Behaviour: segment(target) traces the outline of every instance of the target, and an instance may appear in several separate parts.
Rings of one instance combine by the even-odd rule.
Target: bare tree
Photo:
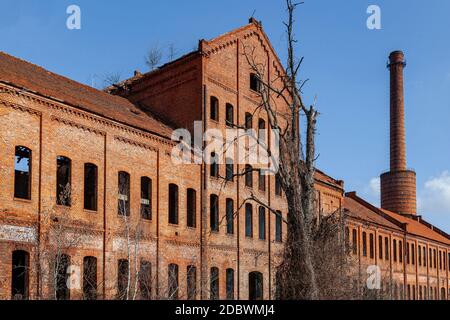
[[[110,73],[106,73],[103,77],[103,83],[105,87],[113,86],[120,82],[122,76],[120,72],[108,72]]]
[[[163,55],[162,51],[160,47],[156,45],[153,45],[148,51],[145,57],[145,61],[146,65],[150,68],[150,71],[154,70],[161,62]]]
[[[168,56],[167,56],[169,61],[171,61],[175,59],[178,55],[179,54],[179,50],[176,47],[174,43],[170,43],[168,46]]]

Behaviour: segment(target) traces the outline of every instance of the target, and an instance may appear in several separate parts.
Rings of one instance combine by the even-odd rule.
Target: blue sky
[[[307,0],[299,9],[296,28],[299,54],[306,56],[302,76],[311,80],[304,91],[306,100],[311,102],[316,94],[321,114],[318,133],[319,167],[334,177],[345,180],[347,191],[356,191],[375,204],[379,204],[376,177],[389,166],[388,130],[389,126],[389,74],[386,68],[386,62],[390,51],[404,50],[408,64],[405,73],[405,93],[408,165],[416,170],[420,213],[427,219],[450,233],[450,40],[449,1],[385,0],[351,0],[341,1]],[[282,23],[285,13],[284,0],[234,0],[156,1],[132,0],[128,1],[48,0],[42,1],[0,0],[0,14],[1,50],[42,66],[52,71],[84,83],[102,86],[103,75],[113,72],[128,78],[136,68],[145,72],[144,55],[149,48],[156,45],[165,48],[172,42],[181,54],[191,51],[201,38],[209,39],[246,23],[253,12],[263,25],[281,59],[285,60],[285,40]],[[66,27],[66,7],[71,4],[79,5],[82,13],[82,29],[69,31]],[[366,28],[367,8],[371,3],[381,7],[382,30],[370,30]]]

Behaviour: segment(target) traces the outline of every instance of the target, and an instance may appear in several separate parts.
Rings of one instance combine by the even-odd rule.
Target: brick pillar
[[[403,70],[405,66],[404,54],[400,51],[394,51],[389,56],[390,82],[390,171],[381,175],[381,208],[402,214],[416,214],[416,172],[407,169],[406,156],[406,151],[404,103]]]

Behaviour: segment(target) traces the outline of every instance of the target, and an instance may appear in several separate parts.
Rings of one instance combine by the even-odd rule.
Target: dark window
[[[442,287],[441,290],[441,300],[446,300],[446,291],[444,287]]]
[[[64,206],[71,206],[71,161],[68,157],[57,156],[57,186],[56,190],[57,204]]]
[[[226,105],[226,125],[229,126],[233,126],[234,124],[234,109],[232,105],[228,103]]]
[[[415,245],[413,244],[411,244],[411,257],[412,263],[414,266],[415,262]]]
[[[245,233],[246,237],[253,237],[253,209],[251,204],[247,203],[245,206]]]
[[[281,178],[279,174],[277,173],[275,177],[275,193],[277,196],[281,196],[282,194],[282,189]]]
[[[374,257],[374,235],[371,233],[369,237],[370,237],[370,258],[373,259]]]
[[[234,167],[233,160],[229,158],[227,158],[226,161],[226,180],[229,181],[233,181],[234,177]]]
[[[168,267],[168,299],[171,300],[178,300],[179,288],[179,269],[178,265],[174,264],[170,264]]]
[[[425,246],[423,248],[423,266],[427,266],[427,258],[426,256],[427,252]]]
[[[226,216],[227,230],[227,234],[234,234],[234,201],[231,199],[226,199]]]
[[[230,268],[226,270],[226,299],[229,300],[234,300],[234,270]]]
[[[263,275],[259,272],[252,272],[250,273],[249,274],[249,300],[262,300],[263,298]]]
[[[219,269],[216,267],[212,267],[210,271],[210,300],[219,300]]]
[[[211,158],[210,171],[210,175],[213,177],[219,177],[219,167],[217,154],[213,152],[212,154],[211,152]]]
[[[429,267],[432,268],[432,250],[430,247],[429,252]]]
[[[385,239],[385,260],[389,260],[389,240],[386,236]]]
[[[434,264],[433,266],[435,270],[437,267],[437,258],[436,249],[433,249],[433,259]]]
[[[193,189],[187,189],[187,226],[193,228],[197,227],[196,226],[196,191]]]
[[[366,232],[363,232],[362,236],[363,246],[363,256],[366,257],[367,257],[367,239]]]
[[[281,211],[277,211],[277,213],[275,219],[275,241],[278,242],[282,242],[282,215]]]
[[[126,172],[121,171],[118,175],[118,214],[122,216],[129,216],[130,214],[130,175]]]
[[[399,262],[402,263],[403,261],[403,246],[402,241],[399,241]]]
[[[210,225],[211,231],[219,232],[219,205],[218,196],[213,194],[211,195],[210,196]]]
[[[419,266],[422,266],[422,248],[419,244],[418,246],[418,262]]]
[[[86,163],[84,166],[84,209],[93,211],[97,211],[97,203],[98,181],[98,170],[97,166],[91,163]]]
[[[265,191],[266,189],[266,177],[264,173],[263,169],[259,169],[258,172],[259,190],[261,191]]]
[[[357,253],[357,231],[358,230],[354,229],[352,231],[352,246],[353,254],[356,255]]]
[[[259,207],[259,239],[261,240],[265,240],[266,238],[266,211],[264,207]]]
[[[187,267],[187,299],[190,300],[195,300],[196,298],[196,281],[197,283],[196,267],[191,265]]]
[[[245,116],[245,129],[248,130],[252,129],[253,125],[253,118],[252,114],[248,113],[246,113]]]
[[[118,262],[118,275],[117,279],[118,297],[116,297],[120,300],[126,300],[127,298],[127,292],[128,282],[129,264],[128,260],[124,259],[120,259]]]
[[[409,243],[406,243],[406,260],[407,264],[410,264],[410,248]]]
[[[152,181],[150,178],[146,177],[141,177],[141,218],[145,219],[146,220],[151,220],[152,218]]]
[[[56,284],[56,300],[70,300],[70,290],[67,285],[68,280],[69,276],[68,271],[70,264],[70,256],[63,254],[59,254],[55,256]]]
[[[30,297],[28,296],[29,290],[29,253],[21,250],[17,250],[12,253],[12,262],[11,285],[11,296],[12,300],[26,300]]]
[[[178,197],[179,199],[178,190],[178,186],[174,184],[170,184],[169,187],[169,202],[168,206],[169,216],[169,224],[178,224],[178,211],[179,207],[178,202],[179,204]]]
[[[442,253],[439,249],[439,269],[442,270]]]
[[[381,236],[379,236],[379,259],[381,259],[382,261],[383,257],[383,237]]]
[[[248,165],[246,165],[245,168],[245,186],[248,187],[253,187],[253,170],[252,166]]]
[[[31,200],[31,161],[32,151],[25,147],[21,146],[17,146],[15,149],[15,169],[14,192],[14,198],[22,199]]]
[[[219,121],[219,101],[216,97],[212,96],[211,95],[210,102],[210,117],[212,120]]]
[[[394,239],[393,242],[393,258],[394,262],[397,262],[397,240]]]
[[[259,78],[256,74],[252,73],[250,75],[250,89],[257,92],[260,92],[261,88],[261,82]]]
[[[142,260],[140,265],[139,276],[139,285],[140,295],[142,300],[150,300],[151,298],[152,286],[151,288],[152,278],[152,270],[150,261],[146,261]]]
[[[84,257],[83,262],[83,300],[97,300],[97,259],[94,257]]]

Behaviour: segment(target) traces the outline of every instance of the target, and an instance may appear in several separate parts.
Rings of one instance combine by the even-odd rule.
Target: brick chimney
[[[395,51],[390,54],[388,67],[390,71],[390,171],[381,175],[381,208],[401,214],[412,215],[416,215],[416,172],[407,169],[406,156],[406,150],[404,104],[403,70],[406,65],[403,52],[399,51]]]

